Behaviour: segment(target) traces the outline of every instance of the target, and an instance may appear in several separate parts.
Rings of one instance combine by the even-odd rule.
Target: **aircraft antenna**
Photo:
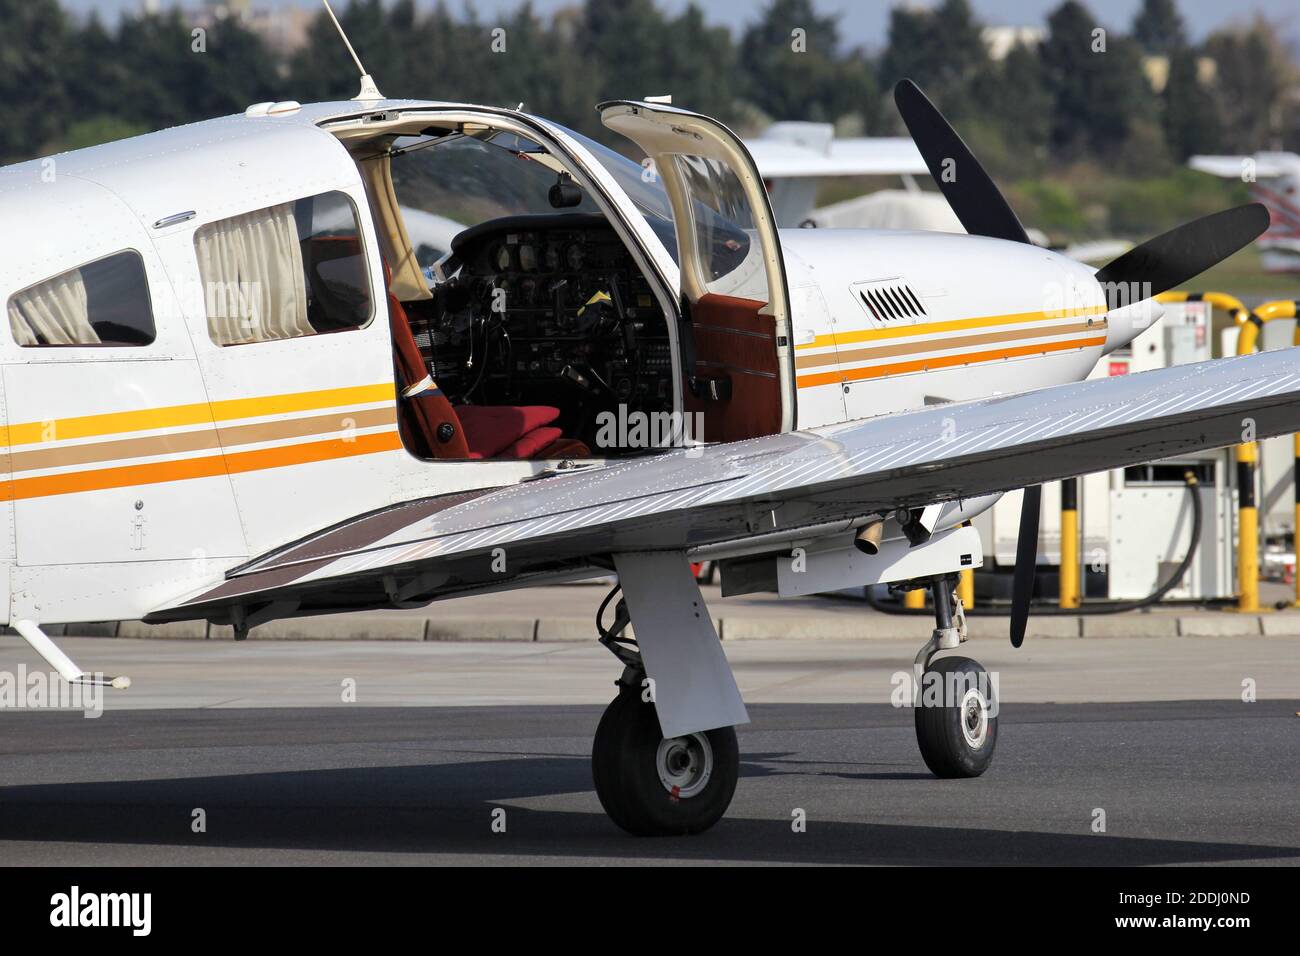
[[[353,99],[358,101],[383,99],[383,97],[373,79],[364,67],[344,29],[334,12],[328,0],[322,0],[327,13],[338,31],[361,76],[361,88],[359,94]]]

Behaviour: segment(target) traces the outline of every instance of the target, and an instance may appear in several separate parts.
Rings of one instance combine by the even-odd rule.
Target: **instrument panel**
[[[436,381],[454,403],[551,405],[562,409],[560,424],[567,434],[593,446],[600,411],[672,411],[673,360],[665,317],[633,257],[602,215],[567,213],[491,219],[456,236],[442,273],[449,278],[435,287],[432,302],[410,306],[416,336]]]

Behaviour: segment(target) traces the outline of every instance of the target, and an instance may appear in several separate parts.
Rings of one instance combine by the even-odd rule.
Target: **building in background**
[[[260,37],[272,51],[283,56],[292,54],[307,44],[309,27],[315,15],[315,10],[288,4],[274,9],[257,5],[251,0],[207,0],[198,8],[183,7],[183,15],[197,26],[209,27],[220,21],[235,18],[246,28]],[[157,12],[162,0],[144,0],[145,12]]]

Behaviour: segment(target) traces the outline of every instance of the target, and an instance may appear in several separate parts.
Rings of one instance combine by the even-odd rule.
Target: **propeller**
[[[1030,241],[1022,225],[997,187],[959,135],[913,81],[904,78],[894,89],[895,103],[936,184],[964,228],[970,234],[1026,243]]]
[[[1268,229],[1270,218],[1266,207],[1259,203],[1250,203],[1208,215],[1177,227],[1138,245],[1101,268],[1095,276],[1105,292],[1109,309],[1113,310],[1151,297],[1187,281],[1243,248]]]
[[[971,234],[1025,243],[1030,242],[1024,228],[1000,191],[959,135],[913,81],[905,79],[896,84],[894,93],[896,105],[935,182],[964,228]],[[1024,638],[1034,586],[1041,507],[1041,487],[1036,485],[1024,489],[1014,570],[1010,631],[1012,645],[1019,648]]]
[[[1199,218],[1140,244],[1100,269],[1095,276],[1106,296],[1109,312],[1151,297],[1190,279],[1249,244],[1269,227],[1269,214],[1262,204],[1252,203]],[[963,227],[971,234],[1025,243],[1030,241],[1016,214],[963,140],[914,82],[905,78],[894,87],[895,103],[934,180]],[[1041,486],[1024,488],[1015,563],[1010,624],[1011,644],[1019,648],[1024,639],[1034,586],[1041,501]]]
[[[1019,648],[1024,640],[1035,581],[1039,524],[1041,509],[1041,485],[1025,487],[1022,502],[1013,579],[1011,612],[1010,617],[1010,639],[1013,647]]]

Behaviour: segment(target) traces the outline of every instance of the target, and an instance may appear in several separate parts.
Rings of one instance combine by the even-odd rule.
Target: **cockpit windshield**
[[[427,270],[450,249],[450,238],[473,224],[511,216],[554,212],[548,193],[566,167],[542,146],[516,133],[486,130],[482,135],[461,132],[401,137],[391,147],[392,178],[402,215],[421,267]],[[676,262],[679,252],[671,204],[666,189],[655,171],[582,134],[560,127],[587,149],[614,179]],[[729,219],[717,204],[692,196],[694,225],[700,231],[715,269],[724,273],[745,259],[751,244],[749,231]],[[585,191],[573,212],[600,213],[599,207]]]
[[[555,213],[548,196],[564,167],[535,143],[510,133],[498,132],[481,137],[460,133],[437,136],[400,137],[391,147],[392,180],[402,216],[421,267],[427,269],[451,249],[451,238],[473,225],[510,216]],[[572,212],[599,214],[599,208],[585,192]]]
[[[671,204],[664,186],[652,167],[644,166],[591,138],[564,127],[559,127],[586,148],[615,180],[659,238],[675,262],[678,256],[678,251]]]

